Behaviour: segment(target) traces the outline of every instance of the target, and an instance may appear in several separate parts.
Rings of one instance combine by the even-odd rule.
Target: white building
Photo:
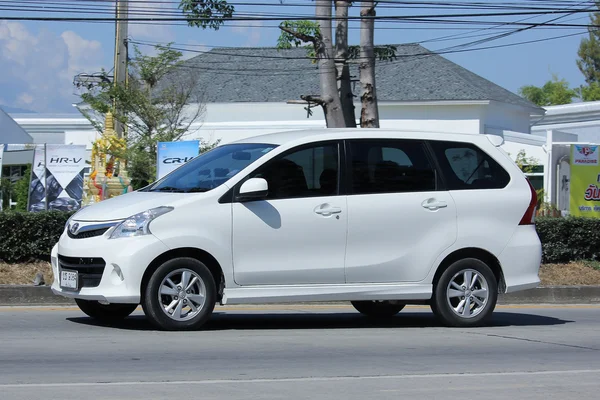
[[[546,107],[546,112],[543,118],[533,118],[531,131],[533,136],[538,136],[542,138],[552,138],[544,146],[545,153],[548,158],[545,163],[547,167],[546,182],[545,186],[549,200],[558,205],[559,209],[565,211],[569,209],[570,152],[570,144],[600,144],[600,101],[584,102],[555,106]]]

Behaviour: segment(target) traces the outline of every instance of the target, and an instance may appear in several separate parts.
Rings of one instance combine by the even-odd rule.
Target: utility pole
[[[128,60],[128,23],[127,19],[128,15],[129,0],[116,0],[116,10],[115,14],[116,18],[115,31],[115,49],[114,72],[114,85],[126,84],[127,80],[128,72],[127,64]],[[115,121],[115,130],[118,138],[123,138],[124,130],[123,124],[118,121]]]

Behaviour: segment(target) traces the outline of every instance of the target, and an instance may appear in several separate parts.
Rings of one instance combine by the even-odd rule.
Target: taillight
[[[535,223],[535,215],[537,204],[538,199],[537,198],[537,194],[535,189],[532,185],[530,181],[526,178],[528,184],[530,188],[531,194],[531,199],[528,207],[519,224],[520,225],[530,225]]]

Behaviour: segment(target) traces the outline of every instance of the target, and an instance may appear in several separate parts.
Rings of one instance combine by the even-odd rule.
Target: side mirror
[[[262,178],[251,178],[243,183],[240,188],[237,198],[238,201],[247,201],[256,200],[264,198],[268,195],[268,184],[266,180]]]

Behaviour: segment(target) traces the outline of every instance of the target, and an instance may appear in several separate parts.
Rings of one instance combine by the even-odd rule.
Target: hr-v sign
[[[77,164],[81,163],[82,159],[83,158],[79,158],[57,157],[50,157],[48,161],[49,164]]]

